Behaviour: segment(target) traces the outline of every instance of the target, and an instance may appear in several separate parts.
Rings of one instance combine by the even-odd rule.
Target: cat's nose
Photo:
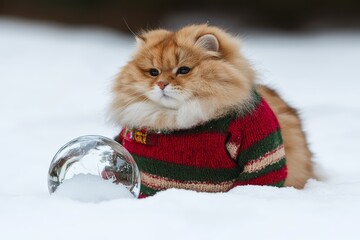
[[[169,85],[169,83],[167,82],[160,81],[156,83],[162,91],[163,90],[164,90],[167,85]]]

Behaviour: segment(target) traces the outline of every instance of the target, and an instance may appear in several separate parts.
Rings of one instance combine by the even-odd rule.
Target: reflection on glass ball
[[[106,137],[93,135],[89,135],[76,138],[63,146],[55,155],[50,165],[48,176],[48,184],[49,192],[53,193],[63,181],[70,179],[77,175],[81,175],[88,174],[98,176],[106,180],[112,181],[115,184],[120,184],[126,187],[136,198],[139,196],[140,188],[140,174],[136,163],[129,152],[120,144]]]

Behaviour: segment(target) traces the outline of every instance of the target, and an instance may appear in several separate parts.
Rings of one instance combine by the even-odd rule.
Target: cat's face
[[[191,46],[182,45],[175,40],[173,33],[161,32],[160,35],[161,40],[154,43],[141,43],[140,49],[132,63],[136,66],[136,82],[142,87],[144,95],[151,101],[165,108],[177,109],[189,99],[202,93],[200,85],[204,84],[204,79],[199,70],[206,61],[210,60],[211,56],[207,56],[200,51],[197,51]]]
[[[138,48],[133,58],[122,70],[114,85],[114,100],[112,108],[114,118],[122,125],[144,125],[152,127],[161,128],[150,123],[154,118],[166,117],[170,114],[176,115],[178,110],[186,111],[186,107],[200,109],[188,109],[190,114],[193,111],[200,111],[204,117],[210,118],[221,109],[210,109],[213,108],[226,108],[239,103],[247,98],[252,84],[253,73],[246,61],[240,54],[237,43],[234,38],[217,28],[212,28],[205,25],[197,25],[184,28],[176,32],[161,30],[152,31],[142,34],[138,39]],[[134,115],[132,118],[144,118],[143,124],[133,124],[139,121],[126,116],[123,114]],[[156,124],[166,124],[157,119]],[[199,104],[188,104],[195,102]],[[216,104],[205,104],[215,102]],[[211,114],[206,114],[208,110]]]

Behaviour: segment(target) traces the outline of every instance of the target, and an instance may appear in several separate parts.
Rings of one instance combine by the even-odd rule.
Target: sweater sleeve
[[[279,124],[276,117],[264,99],[261,99],[259,104],[253,112],[246,116],[238,119],[231,124],[229,128],[231,136],[227,144],[228,152],[232,148],[232,156],[237,162],[242,171],[239,176],[235,184],[236,185],[264,185],[283,186],[284,183],[287,176],[287,170],[285,156],[285,152]]]

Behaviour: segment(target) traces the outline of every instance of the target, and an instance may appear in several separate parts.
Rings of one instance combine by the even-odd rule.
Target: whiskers
[[[128,95],[129,98],[126,98],[126,104],[121,108],[125,108],[127,107],[131,104],[135,103],[136,101],[144,98],[146,99],[147,98],[142,95],[134,94],[132,95]]]
[[[140,100],[145,98],[145,97],[136,93],[132,94],[128,94],[127,92],[127,94],[122,96],[122,97],[117,99],[117,101],[114,101],[110,109],[108,110],[109,114],[110,120],[117,122],[118,120],[123,118],[126,111],[132,104],[135,104],[144,100]]]

